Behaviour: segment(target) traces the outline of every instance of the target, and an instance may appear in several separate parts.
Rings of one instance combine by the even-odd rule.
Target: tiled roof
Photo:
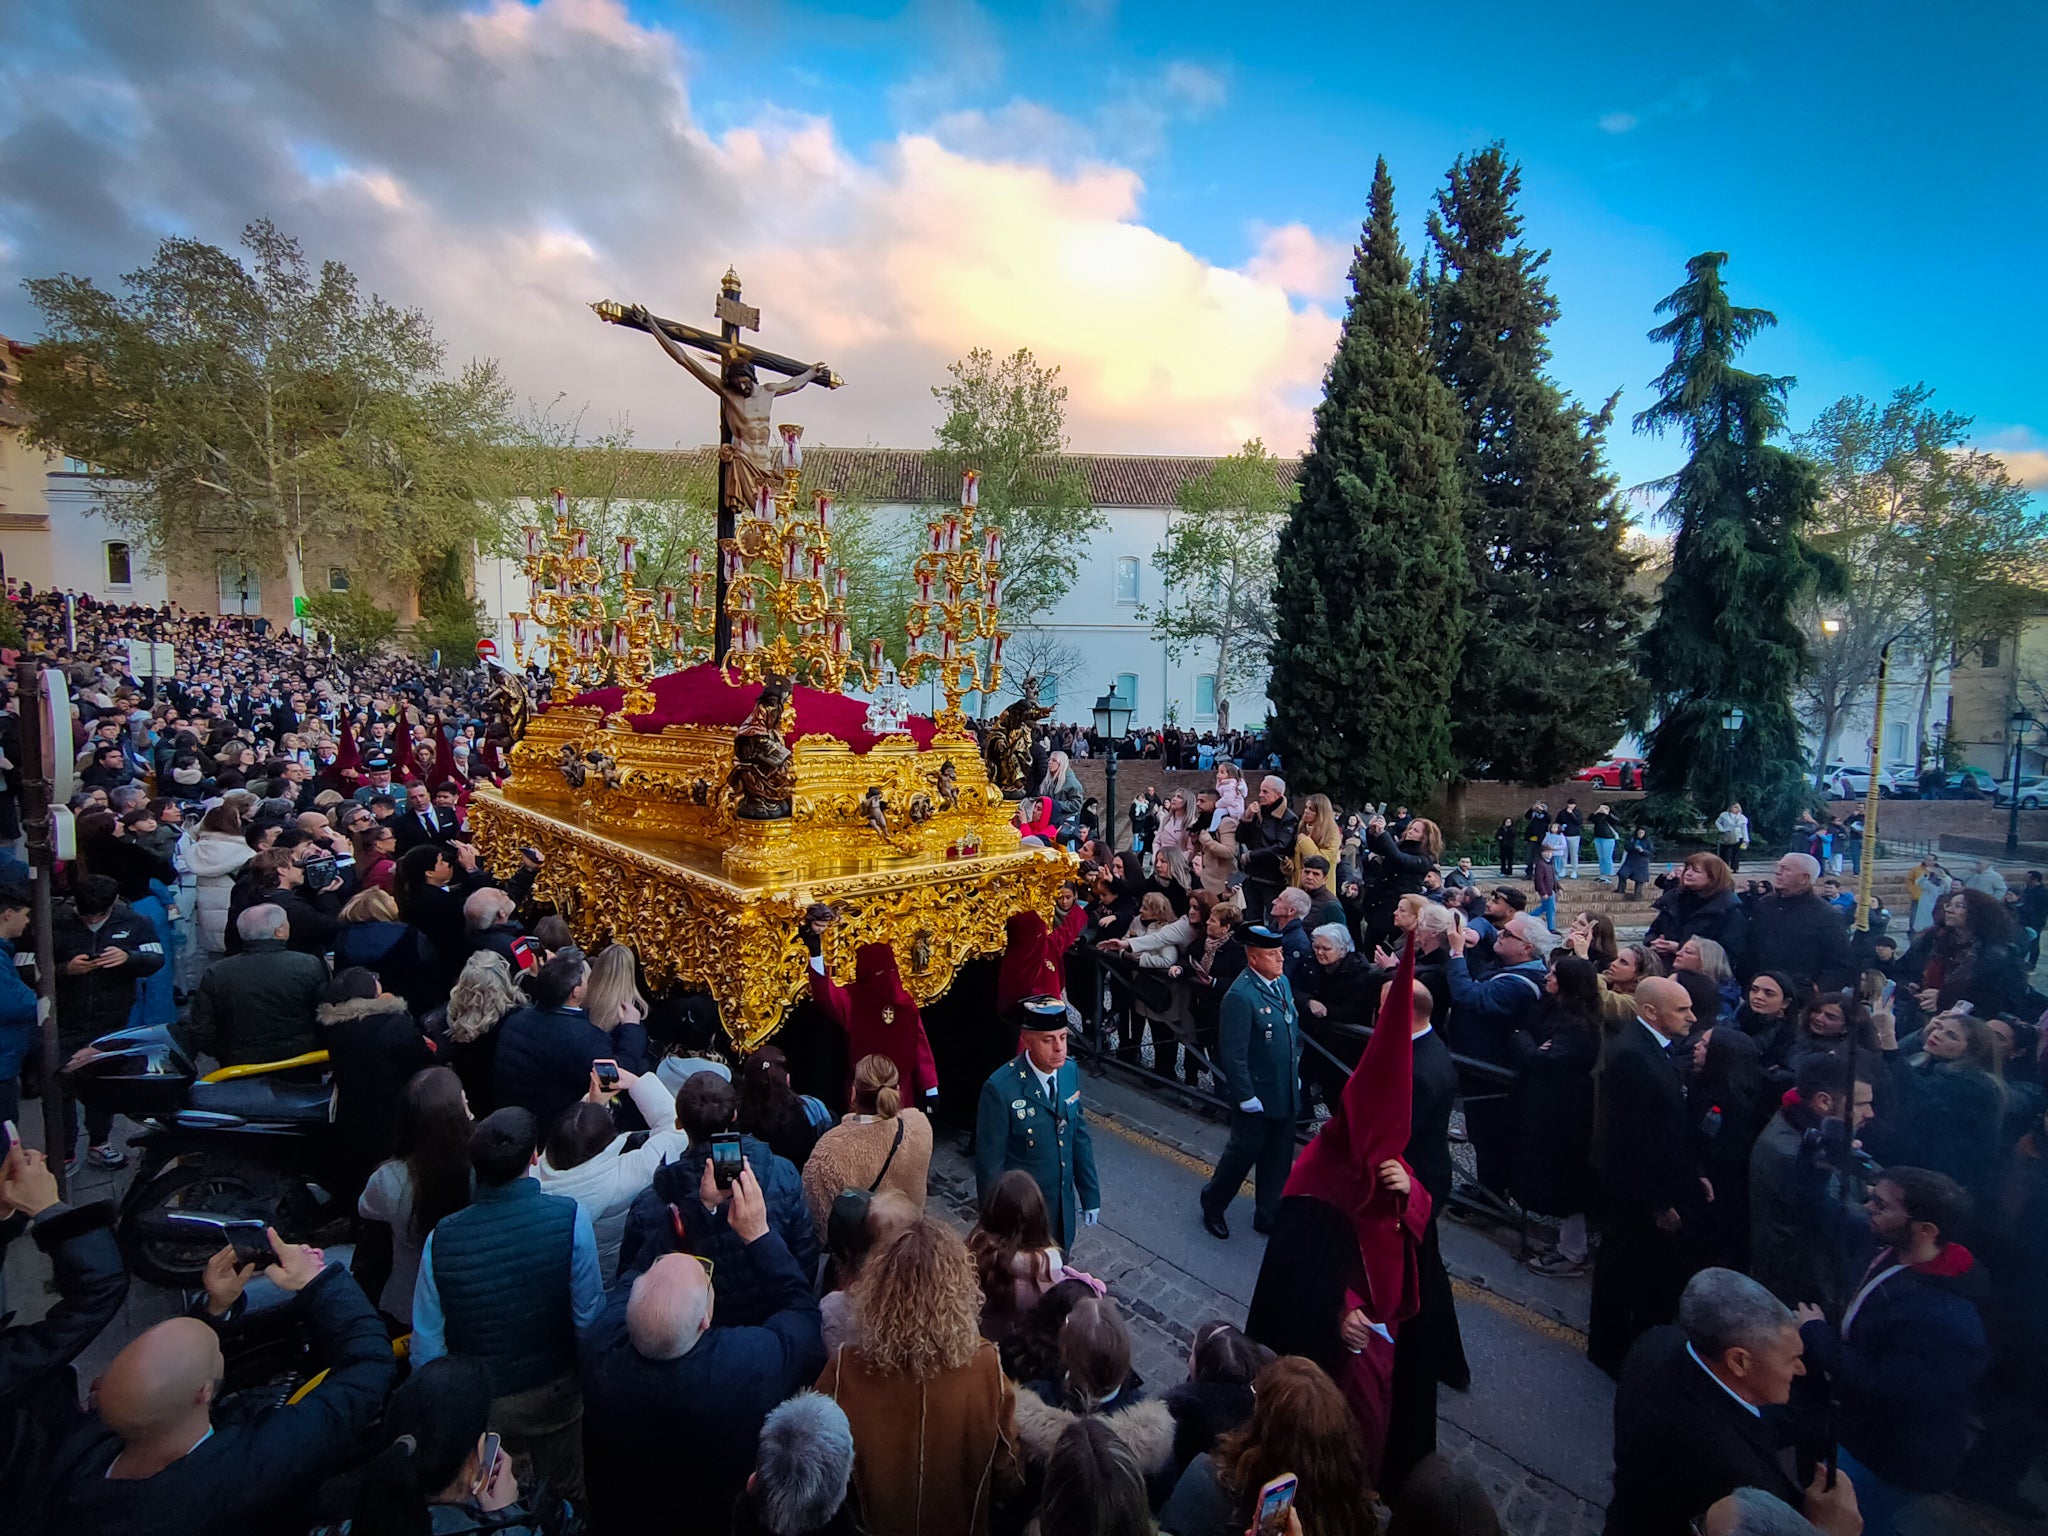
[[[877,448],[850,449],[806,446],[803,457],[806,482],[831,487],[846,499],[884,504],[948,504],[959,492],[941,456],[931,451]],[[1067,454],[1045,461],[1044,472],[1049,477],[1060,470],[1076,470],[1088,480],[1094,505],[1102,507],[1172,508],[1182,485],[1218,463],[1213,457]],[[1277,460],[1281,476],[1291,481],[1299,462],[1295,459]],[[689,457],[708,462],[713,449],[686,450]]]

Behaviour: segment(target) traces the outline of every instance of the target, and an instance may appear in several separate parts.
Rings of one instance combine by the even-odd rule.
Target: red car
[[[1619,756],[1606,759],[1597,764],[1580,770],[1573,775],[1574,780],[1586,782],[1612,789],[1639,788],[1646,760],[1640,757]]]

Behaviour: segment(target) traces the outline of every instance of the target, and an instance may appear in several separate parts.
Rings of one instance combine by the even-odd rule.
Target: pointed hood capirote
[[[1355,1236],[1374,1320],[1390,1326],[1414,1315],[1420,1304],[1419,1255],[1431,1199],[1418,1181],[1405,1196],[1383,1188],[1376,1172],[1384,1162],[1400,1159],[1411,1135],[1413,1048],[1409,1027],[1415,970],[1415,937],[1411,931],[1372,1036],[1347,1082],[1329,1120],[1297,1158],[1283,1194],[1315,1198],[1344,1214]]]

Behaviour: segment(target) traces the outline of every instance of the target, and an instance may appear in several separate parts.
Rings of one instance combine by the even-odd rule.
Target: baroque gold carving
[[[963,962],[1004,948],[1007,918],[1031,910],[1051,920],[1056,889],[1072,878],[1074,860],[1059,850],[1015,847],[981,856],[802,878],[792,873],[803,857],[803,829],[793,821],[733,823],[741,867],[730,880],[723,855],[714,874],[684,845],[626,842],[587,822],[578,808],[525,804],[482,788],[473,800],[471,822],[485,860],[496,870],[514,869],[521,846],[532,845],[545,855],[536,894],[563,909],[580,943],[621,942],[633,945],[655,987],[678,980],[711,993],[737,1046],[750,1050],[774,1034],[789,1007],[807,991],[807,955],[796,933],[799,916],[812,901],[829,902],[842,916],[826,935],[826,961],[835,977],[851,980],[854,951],[865,942],[886,942],[896,954],[906,987],[923,1003],[943,995]]]

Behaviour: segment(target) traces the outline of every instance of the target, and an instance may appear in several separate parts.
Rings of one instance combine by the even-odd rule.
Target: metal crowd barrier
[[[1067,980],[1070,1000],[1081,1018],[1081,1028],[1069,1032],[1075,1055],[1095,1070],[1141,1086],[1182,1107],[1225,1121],[1234,1105],[1211,1088],[1158,1069],[1154,1042],[1164,1035],[1216,1085],[1223,1079],[1214,1057],[1214,1027],[1193,1024],[1187,1002],[1192,986],[1154,971],[1141,973],[1175,990],[1181,1022],[1171,1025],[1143,1021],[1153,1040],[1140,1043],[1135,980],[1142,970],[1120,956],[1079,945],[1069,952]],[[1453,1156],[1460,1175],[1448,1204],[1470,1216],[1525,1228],[1526,1216],[1503,1195],[1478,1182],[1468,1147],[1454,1135]],[[1514,1068],[1454,1052],[1451,1057],[1459,1075],[1458,1105],[1507,1100],[1519,1075]],[[1346,1061],[1306,1029],[1302,1031],[1303,1062],[1320,1061],[1340,1079],[1349,1075],[1356,1058]],[[1339,1025],[1333,1028],[1363,1049],[1374,1027]],[[1297,1140],[1304,1145],[1313,1137],[1320,1121],[1297,1126]]]

